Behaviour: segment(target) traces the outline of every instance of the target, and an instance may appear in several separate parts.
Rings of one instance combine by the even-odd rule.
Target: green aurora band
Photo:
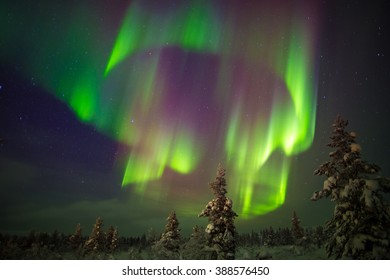
[[[120,30],[105,71],[106,75],[120,62],[128,56],[133,54],[138,51],[142,51],[146,49],[160,48],[164,46],[174,45],[178,45],[190,51],[211,52],[217,53],[220,47],[218,37],[219,23],[210,9],[210,1],[191,1],[192,6],[188,8],[182,7],[171,12],[164,18],[156,16],[146,9],[140,6],[138,2],[134,2],[129,9]]]
[[[161,11],[142,1],[132,1],[121,25],[109,56],[105,58],[98,54],[105,48],[89,38],[77,28],[84,20],[85,10],[73,15],[72,24],[58,36],[67,44],[67,53],[50,64],[49,70],[37,67],[51,49],[45,49],[44,44],[36,49],[34,57],[30,59],[30,73],[35,73],[40,84],[70,106],[81,121],[95,126],[99,131],[129,146],[131,150],[126,159],[122,186],[131,188],[142,197],[164,198],[168,189],[162,181],[167,172],[174,172],[183,177],[199,173],[199,168],[208,161],[207,155],[215,144],[209,142],[222,143],[223,147],[216,148],[215,155],[227,168],[228,174],[229,194],[235,203],[235,209],[243,219],[267,213],[284,204],[289,177],[291,157],[308,149],[314,138],[316,115],[315,69],[312,63],[314,55],[314,27],[308,26],[304,16],[297,16],[291,7],[282,8],[272,4],[264,4],[258,10],[234,17],[234,8],[218,11],[217,2],[192,0],[174,8]],[[176,50],[179,56],[195,54],[207,60],[216,60],[215,86],[208,91],[206,100],[219,107],[212,129],[219,136],[207,138],[205,131],[192,121],[197,118],[192,104],[197,92],[202,90],[201,83],[207,76],[201,68],[194,72],[187,94],[177,94],[175,98],[178,104],[174,109],[170,108],[167,100],[172,91],[172,78],[164,71],[166,50]],[[100,28],[98,21],[92,17],[89,21],[91,30]],[[183,69],[176,69],[178,78],[188,79],[189,74],[181,74],[186,64],[182,62]],[[68,57],[77,57],[77,63],[63,66]],[[205,179],[211,179],[215,170],[213,166]]]
[[[284,203],[290,167],[290,157],[309,148],[314,138],[316,97],[311,75],[313,71],[310,61],[311,47],[306,28],[295,21],[287,50],[274,53],[273,69],[284,82],[291,99],[287,104],[274,103],[271,115],[266,123],[260,116],[251,127],[245,119],[239,104],[233,107],[227,127],[225,139],[225,151],[227,155],[227,167],[231,174],[228,179],[234,191],[234,197],[238,198],[239,212],[242,217],[264,214],[275,209]],[[164,19],[164,28],[158,33],[158,19],[134,3],[130,8],[120,30],[105,71],[105,76],[123,60],[137,52],[150,50],[168,46],[177,46],[191,52],[216,53],[223,57],[241,55],[232,49],[224,48],[233,37],[228,35],[224,38],[220,37],[221,24],[208,2],[192,1],[193,6],[185,11],[178,10]],[[201,150],[194,140],[179,129],[175,132],[160,131],[153,135],[145,135],[146,139],[159,139],[157,143],[147,143],[153,151],[145,158],[140,158],[133,154],[129,158],[122,185],[138,183],[145,187],[145,182],[158,179],[163,175],[166,165],[180,173],[187,174],[193,171],[197,166],[200,158],[192,156]],[[246,58],[246,60],[258,59],[260,63],[264,63],[257,53]],[[145,89],[146,96],[150,96],[150,89]]]

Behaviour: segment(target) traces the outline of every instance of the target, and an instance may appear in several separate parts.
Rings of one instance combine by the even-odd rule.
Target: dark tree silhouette
[[[75,233],[69,237],[69,242],[72,248],[74,249],[79,247],[79,246],[82,242],[82,229],[80,224],[79,222],[76,226]]]
[[[113,254],[116,250],[118,247],[118,230],[115,226],[115,228],[111,225],[108,230],[106,236],[106,251],[111,254]]]
[[[205,249],[206,241],[206,235],[205,231],[203,227],[195,226],[189,239],[184,246],[183,250],[182,251],[182,255],[184,259],[193,260],[201,260],[208,259],[208,253]]]
[[[338,116],[334,122],[331,142],[328,146],[335,149],[329,155],[331,159],[319,167],[313,174],[318,175],[324,175],[328,178],[324,182],[322,190],[315,192],[311,199],[315,201],[322,198],[329,198],[336,203],[333,218],[325,225],[325,232],[329,237],[325,247],[329,256],[333,256],[337,258],[368,259],[381,259],[390,257],[390,210],[389,205],[380,193],[389,192],[389,180],[380,176],[378,166],[361,160],[361,146],[356,143],[356,132],[346,132],[347,121]]]
[[[233,211],[232,207],[233,205],[232,200],[226,197],[226,192],[227,194],[225,176],[226,170],[219,164],[215,180],[209,184],[214,194],[214,198],[207,204],[204,210],[200,213],[199,217],[208,217],[209,223],[205,231],[207,232],[208,245],[216,254],[216,259],[235,259],[235,254],[236,242],[235,238],[237,233],[234,224],[234,220],[238,215]]]
[[[300,244],[304,236],[304,232],[303,229],[300,224],[300,220],[297,215],[295,211],[293,211],[292,219],[291,220],[292,226],[291,230],[295,245],[296,244]]]
[[[167,259],[178,259],[180,256],[179,252],[180,248],[181,240],[179,225],[178,219],[174,210],[167,218],[167,223],[165,227],[165,230],[161,236],[160,240],[155,243],[153,247],[153,250],[158,258]]]
[[[95,223],[91,233],[89,237],[86,241],[84,245],[84,255],[89,255],[93,258],[100,258],[104,255],[106,247],[106,241],[105,234],[103,230],[103,220],[99,217],[98,216]]]
[[[82,253],[83,244],[82,229],[80,223],[78,223],[75,230],[75,233],[69,237],[69,243],[74,252],[77,257],[80,257]]]

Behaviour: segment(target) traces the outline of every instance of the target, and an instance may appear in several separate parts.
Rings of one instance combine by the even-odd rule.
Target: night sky
[[[364,159],[381,166],[383,175],[390,176],[390,151],[389,138],[390,25],[387,19],[390,9],[390,1],[232,1],[173,0],[165,1],[7,1],[0,2],[0,167],[0,232],[23,234],[31,230],[72,232],[79,222],[88,234],[97,216],[103,217],[104,224],[118,226],[121,235],[138,235],[150,231],[162,232],[167,215],[175,209],[183,232],[188,235],[194,225],[205,225],[208,221],[197,216],[212,197],[208,183],[214,179],[218,162],[227,168],[228,196],[232,198],[238,216],[236,223],[239,233],[269,227],[289,226],[293,209],[297,212],[303,226],[322,225],[332,214],[332,203],[328,201],[310,202],[311,194],[322,187],[323,178],[315,177],[312,172],[328,159],[331,124],[338,114],[349,120],[349,130],[357,132]]]

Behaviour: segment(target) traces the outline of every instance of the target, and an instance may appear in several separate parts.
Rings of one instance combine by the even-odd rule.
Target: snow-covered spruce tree
[[[339,116],[334,121],[331,142],[327,146],[336,149],[329,154],[331,159],[319,167],[313,174],[318,175],[324,175],[328,178],[324,182],[322,190],[315,192],[312,197],[314,201],[324,198],[329,198],[336,204],[333,216],[327,223],[325,227],[325,232],[328,237],[326,248],[329,257],[360,259],[390,259],[390,211],[389,204],[383,199],[382,192],[390,192],[389,180],[380,176],[378,166],[361,160],[361,147],[356,142],[356,133],[346,131],[347,122]]]
[[[69,243],[74,252],[76,256],[76,257],[80,257],[82,253],[83,248],[83,244],[82,229],[80,223],[78,223],[75,230],[75,233],[69,237]]]
[[[98,216],[95,223],[91,233],[89,237],[84,244],[84,254],[85,256],[89,256],[92,258],[101,258],[104,256],[106,247],[106,241],[105,234],[103,230],[103,220],[99,217]]]
[[[300,224],[300,220],[297,215],[295,211],[293,211],[292,219],[291,220],[292,226],[291,230],[294,241],[295,244],[300,245],[304,236],[304,232]]]
[[[271,227],[268,229],[266,229],[262,231],[262,235],[263,245],[268,247],[272,247],[278,245],[276,241],[276,235],[274,230],[271,225]]]
[[[317,226],[314,230],[311,240],[313,243],[314,244],[319,248],[323,246],[326,239],[326,236],[324,232],[324,228],[321,226]]]
[[[151,227],[152,228],[149,228],[146,234],[146,243],[148,246],[152,246],[154,244],[159,240],[161,236],[155,229]]]
[[[182,252],[183,259],[190,260],[204,260],[208,258],[208,253],[205,249],[206,241],[206,235],[205,231],[203,227],[195,226],[189,239],[184,246]]]
[[[199,217],[208,217],[209,223],[205,230],[207,238],[207,245],[211,250],[215,252],[215,256],[211,257],[218,259],[235,259],[236,235],[236,231],[234,223],[234,219],[238,216],[232,209],[233,204],[231,199],[226,197],[226,192],[227,194],[225,176],[226,170],[219,163],[217,170],[216,179],[209,184],[214,194],[214,198],[208,203],[203,211],[199,215]]]
[[[162,234],[160,239],[153,245],[152,250],[154,251],[155,255],[158,259],[180,259],[180,251],[179,253],[181,243],[181,239],[178,219],[174,210],[167,218],[167,223],[165,227],[165,231]]]
[[[106,236],[106,250],[108,253],[113,254],[118,247],[118,230],[115,226],[115,228],[111,225],[108,229]]]

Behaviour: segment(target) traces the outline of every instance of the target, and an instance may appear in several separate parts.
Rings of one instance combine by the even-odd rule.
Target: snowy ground
[[[243,260],[268,259],[279,260],[326,260],[328,259],[324,248],[310,247],[312,248],[306,250],[301,247],[286,245],[286,246],[264,247],[266,246],[242,247],[237,248],[236,253],[236,259]],[[128,252],[123,251],[117,253],[113,255],[113,259],[119,259],[123,260],[127,259],[155,259],[151,251],[147,249],[139,251],[131,248]]]
[[[237,249],[236,254],[236,259],[264,259],[287,260],[317,260],[328,259],[324,248],[312,248],[304,250],[302,247],[298,247],[289,245],[284,246],[266,247],[264,246],[248,248],[249,247],[241,247]]]

